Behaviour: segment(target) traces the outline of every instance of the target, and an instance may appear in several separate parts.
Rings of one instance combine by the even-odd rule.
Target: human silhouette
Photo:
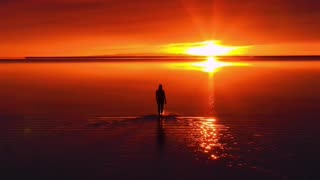
[[[160,117],[163,113],[164,105],[165,104],[167,103],[166,99],[165,92],[163,89],[162,85],[161,83],[156,91],[156,99],[158,107],[158,114]]]

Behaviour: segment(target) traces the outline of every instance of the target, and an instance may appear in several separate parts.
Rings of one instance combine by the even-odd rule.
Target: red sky
[[[92,55],[131,53],[158,53],[160,47],[174,43],[196,42],[208,40],[218,40],[227,45],[252,46],[247,54],[270,55],[277,54],[320,54],[320,1],[316,0],[185,0],[57,0],[0,0],[0,57],[45,56]]]

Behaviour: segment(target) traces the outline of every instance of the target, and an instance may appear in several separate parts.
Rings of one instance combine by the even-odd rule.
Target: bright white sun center
[[[231,47],[220,45],[219,42],[215,41],[205,41],[207,42],[203,42],[203,44],[199,46],[188,48],[190,49],[187,49],[186,53],[190,55],[205,56],[218,56],[227,55],[231,53],[231,51],[238,49],[235,47]]]

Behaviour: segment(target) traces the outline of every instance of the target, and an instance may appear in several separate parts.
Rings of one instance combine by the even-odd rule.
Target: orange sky
[[[169,44],[197,42],[208,40],[220,40],[224,45],[241,46],[252,46],[246,53],[252,55],[273,55],[320,54],[320,10],[320,2],[316,0],[247,0],[243,1],[235,0],[142,0],[137,1],[127,0],[0,0],[0,57],[45,56],[99,55],[118,54],[145,54],[160,53],[160,48]]]

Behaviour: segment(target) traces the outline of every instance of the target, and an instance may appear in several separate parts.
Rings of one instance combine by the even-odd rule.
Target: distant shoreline
[[[183,62],[203,60],[206,59],[206,56],[71,56],[60,56],[58,57],[28,57],[12,59],[0,59],[0,63],[3,62],[12,62],[10,63],[19,62],[162,62],[160,61],[167,62],[185,61]],[[313,55],[309,56],[302,55],[298,56],[217,56],[219,60],[224,61],[320,61],[320,55]]]

